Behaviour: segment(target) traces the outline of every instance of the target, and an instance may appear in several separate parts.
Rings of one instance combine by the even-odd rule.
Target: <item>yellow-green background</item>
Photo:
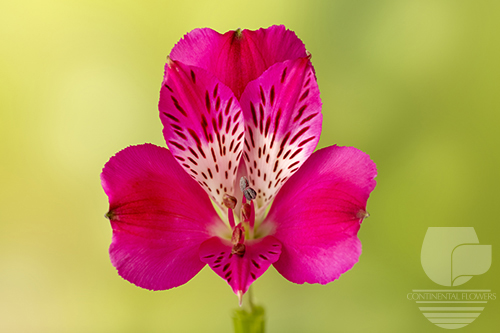
[[[99,176],[102,166],[113,154],[129,145],[150,142],[164,146],[157,108],[158,96],[166,55],[181,36],[194,28],[207,26],[222,32],[240,27],[254,29],[280,23],[297,32],[312,55],[323,99],[324,127],[320,147],[336,144],[356,146],[371,155],[379,168],[378,184],[367,205],[372,216],[364,222],[360,232],[364,252],[355,268],[330,285],[294,285],[283,278],[272,268],[254,284],[255,296],[267,309],[269,332],[443,332],[424,318],[415,303],[405,298],[412,289],[439,288],[424,274],[420,262],[420,247],[428,226],[473,226],[482,244],[493,244],[493,263],[488,273],[474,278],[463,287],[498,290],[500,156],[499,111],[500,7],[497,1],[461,1],[457,0],[387,1],[126,1],[2,0],[0,4],[0,332],[231,332],[230,312],[238,302],[224,281],[207,268],[185,285],[170,291],[152,292],[136,287],[119,277],[106,255],[112,231],[103,215],[107,210],[107,198],[100,187]],[[499,300],[488,303],[483,314],[462,332],[493,332],[499,325]]]

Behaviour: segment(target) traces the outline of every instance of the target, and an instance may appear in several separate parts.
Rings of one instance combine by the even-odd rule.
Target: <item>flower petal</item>
[[[220,206],[223,202],[222,198],[224,194],[234,195],[234,182],[242,150],[244,131],[243,118],[239,104],[230,89],[205,70],[169,60],[165,68],[166,76],[161,89],[159,107],[161,120],[164,126],[163,134],[172,153],[189,175],[196,180]]]
[[[209,28],[196,29],[185,35],[176,45],[171,52],[170,57],[187,64],[203,68],[214,74],[234,92],[235,96],[239,99],[247,84],[258,77],[267,69],[275,63],[306,56],[306,51],[303,43],[293,32],[281,26],[272,26],[266,29],[262,28],[256,31],[244,30],[229,31],[223,35]]]
[[[281,244],[271,235],[261,239],[245,241],[245,251],[243,256],[236,254],[232,254],[232,245],[230,241],[217,237],[213,237],[203,243],[200,248],[200,259],[209,265],[215,273],[228,282],[235,294],[244,294],[252,283],[268,269],[270,265],[278,260],[281,252]]]
[[[184,284],[197,274],[204,265],[199,258],[198,252],[200,244],[214,235],[214,229],[225,227],[215,211],[208,197],[199,185],[186,174],[167,149],[149,144],[127,147],[111,158],[105,166],[101,175],[102,186],[109,198],[110,210],[107,216],[110,220],[113,230],[112,242],[109,250],[112,263],[123,278],[143,288],[154,290],[169,289]]]
[[[244,158],[246,162],[248,175],[251,184],[258,193],[257,202],[258,208],[263,208],[268,204],[284,182],[292,175],[313,152],[319,140],[322,124],[321,103],[318,86],[314,74],[312,66],[308,58],[299,58],[274,65],[256,80],[249,83],[240,101],[245,119],[245,137]]]
[[[283,246],[280,258],[274,265],[279,272],[290,281],[301,284],[305,282],[326,284],[338,278],[356,263],[361,252],[361,244],[357,236],[360,224],[366,215],[366,203],[370,193],[375,187],[376,166],[370,159],[368,155],[353,147],[344,147],[332,146],[317,151],[311,155],[298,172],[294,174],[277,195],[268,215],[261,228],[275,228],[274,236],[281,242]]]

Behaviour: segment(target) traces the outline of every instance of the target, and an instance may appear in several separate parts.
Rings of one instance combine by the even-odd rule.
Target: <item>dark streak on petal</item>
[[[319,113],[320,112],[316,113],[307,117],[301,121],[300,125],[302,125],[309,121],[319,114]]]
[[[213,148],[212,146],[211,151],[214,163],[218,162],[217,161],[215,153]]]
[[[164,88],[165,87],[171,92],[173,92],[172,88],[168,85],[166,84],[164,84]]]
[[[311,127],[306,127],[302,129],[291,139],[290,144],[292,144],[302,135]]]
[[[210,97],[208,91],[206,91],[205,100],[206,104],[207,112],[210,113],[211,105],[210,101]]]
[[[302,148],[301,148],[297,150],[290,156],[290,160],[291,160],[298,154],[302,151]]]
[[[202,145],[201,144],[201,142],[198,136],[194,130],[190,129],[188,129],[189,134],[192,136],[198,146]]]
[[[225,109],[225,115],[227,116],[229,113],[231,105],[232,105],[233,97],[231,97],[228,102]]]
[[[287,72],[287,68],[286,66],[282,73],[281,79],[281,83],[283,84],[286,77]]]
[[[271,121],[271,117],[269,115],[266,122],[265,133],[266,138],[268,134]]]
[[[164,112],[163,113],[163,114],[174,121],[179,122],[180,122],[179,119],[172,115],[168,113]]]
[[[169,143],[170,143],[179,149],[183,151],[187,150],[185,148],[185,147],[174,141],[170,140],[169,139]]]
[[[260,94],[262,102],[265,107],[266,104],[266,100],[265,95],[263,91],[262,86],[259,86],[260,90]]]
[[[191,78],[194,84],[196,84],[196,78],[195,74],[193,70],[190,71],[191,77]]]
[[[257,126],[257,120],[256,111],[254,106],[252,102],[250,102],[250,107],[252,115],[253,121],[256,128]]]
[[[180,105],[177,100],[174,96],[171,96],[172,102],[173,100],[174,105],[178,111],[186,117],[187,117],[187,113],[185,111]]]
[[[259,104],[260,120],[259,125],[260,133],[263,134],[263,130],[264,114],[264,110],[262,104]]]
[[[174,134],[175,133],[180,137],[185,140],[188,138],[183,134],[184,133],[177,131],[179,130],[174,130]]]
[[[255,148],[255,144],[253,134],[253,132],[250,126],[247,127],[248,130],[252,145],[253,148]]]
[[[309,105],[305,104],[299,109],[297,116],[296,116],[293,121],[294,123],[298,121],[302,117],[303,113],[307,107]]]
[[[310,90],[308,89],[300,96],[299,101],[300,102],[302,102],[308,95]]]
[[[218,90],[218,82],[214,88],[213,93],[213,98],[215,98],[217,96]]]
[[[313,136],[311,137],[310,137],[307,139],[306,139],[299,143],[298,147],[302,147],[304,145],[308,142],[314,139],[315,137]]]

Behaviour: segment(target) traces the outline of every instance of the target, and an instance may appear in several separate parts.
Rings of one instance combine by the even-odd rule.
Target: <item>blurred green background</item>
[[[100,187],[99,174],[104,164],[113,154],[129,145],[150,142],[164,146],[157,106],[164,62],[174,44],[192,28],[208,26],[221,32],[237,28],[256,29],[282,23],[297,33],[312,54],[323,100],[324,129],[319,148],[334,144],[355,146],[370,154],[379,168],[378,185],[367,204],[371,217],[364,222],[359,235],[364,247],[359,264],[328,286],[291,284],[272,268],[254,284],[254,294],[267,311],[269,332],[443,332],[424,318],[415,303],[405,298],[412,289],[440,288],[426,277],[420,263],[420,249],[427,227],[474,226],[482,244],[493,244],[493,263],[488,273],[475,277],[463,287],[497,291],[500,269],[498,263],[499,234],[500,142],[499,64],[500,54],[500,2],[447,0],[389,1],[123,1],[9,0],[0,2],[0,332],[231,332],[230,313],[238,301],[224,281],[207,268],[186,285],[165,292],[151,292],[134,286],[118,276],[107,255],[112,230],[103,215],[107,210],[107,198]],[[461,332],[493,332],[499,325],[499,301],[490,301],[482,315]]]

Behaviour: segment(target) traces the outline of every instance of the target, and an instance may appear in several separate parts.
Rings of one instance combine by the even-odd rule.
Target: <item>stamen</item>
[[[255,190],[253,188],[249,187],[249,182],[247,178],[245,177],[241,177],[240,180],[240,188],[243,193],[245,197],[248,201],[253,200],[256,198],[257,194]]]
[[[243,204],[241,210],[242,217],[243,221],[248,222],[249,224],[249,233],[250,239],[253,239],[254,235],[255,215],[255,211],[254,202],[250,200],[250,204],[246,203]]]
[[[249,221],[251,217],[251,205],[247,204],[249,203],[244,203],[242,206],[241,211],[242,217],[244,221]]]
[[[234,211],[230,208],[228,208],[228,218],[231,229],[233,229],[235,226],[235,220],[233,212]]]
[[[237,244],[241,244],[244,243],[245,237],[245,230],[242,224],[238,224],[233,230],[231,241],[233,244],[233,245]]]
[[[368,212],[362,209],[361,209],[357,212],[356,217],[359,219],[364,219],[370,216]]]
[[[243,244],[235,244],[237,245],[233,245],[232,249],[231,254],[241,256],[239,257],[243,257],[245,253],[246,249],[245,245]]]
[[[250,204],[251,206],[250,217],[249,222],[249,226],[250,228],[249,233],[250,239],[253,239],[254,237],[254,233],[255,215],[255,211],[253,199]]]
[[[118,216],[116,215],[115,214],[111,209],[109,212],[108,212],[104,215],[107,219],[112,220],[118,220]]]
[[[243,193],[248,186],[249,188],[249,182],[247,178],[245,177],[241,177],[240,180],[240,188]]]
[[[224,194],[223,199],[223,203],[228,209],[228,218],[231,229],[235,228],[235,220],[234,216],[233,211],[237,203],[237,199],[234,197],[230,195],[226,194]]]
[[[249,235],[251,239],[254,237],[255,211],[253,200],[256,198],[257,194],[253,188],[249,187],[249,183],[247,177],[240,177],[240,188],[244,195],[242,200],[243,204],[241,210],[242,219],[249,222],[249,228],[250,226]],[[250,204],[246,203],[249,200]]]
[[[172,67],[174,64],[173,60],[171,59],[169,55],[167,55],[167,57],[166,62],[169,68],[173,68]]]
[[[250,201],[255,199],[257,195],[256,191],[250,187],[247,187],[243,192],[244,195],[247,200]]]
[[[244,244],[245,236],[245,230],[242,224],[238,224],[237,226],[233,228],[233,232],[232,236],[231,241],[233,245],[231,253],[239,256],[242,257],[245,253],[246,248]]]
[[[230,195],[226,194],[224,194],[223,198],[223,202],[226,207],[232,209],[234,209],[237,204],[237,199],[234,197]]]
[[[241,39],[242,37],[242,30],[243,29],[239,28],[235,31],[235,35],[237,39]]]

